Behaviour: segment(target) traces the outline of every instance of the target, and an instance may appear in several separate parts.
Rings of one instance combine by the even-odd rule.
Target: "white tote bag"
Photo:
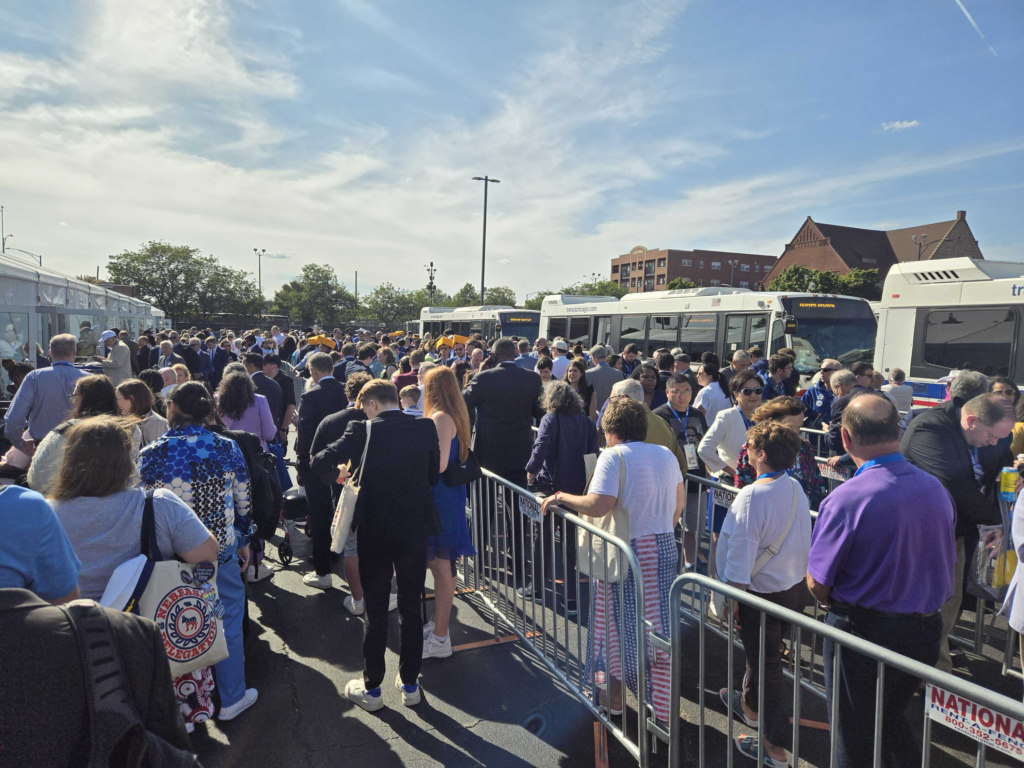
[[[370,440],[371,422],[366,420],[366,438],[362,455],[358,470],[358,479],[355,475],[348,479],[343,488],[337,505],[331,531],[332,532],[331,551],[338,554],[342,553],[349,535],[354,517],[360,482]]]

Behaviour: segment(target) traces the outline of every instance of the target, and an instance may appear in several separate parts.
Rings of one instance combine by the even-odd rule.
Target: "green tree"
[[[769,291],[796,292],[841,293],[841,286],[839,276],[829,271],[820,271],[797,265],[792,265],[784,270],[775,278],[771,282],[768,287]]]
[[[340,284],[333,268],[327,265],[307,264],[302,267],[301,275],[281,287],[275,293],[272,305],[275,310],[306,325],[317,323],[325,326],[338,324],[345,319],[354,318],[358,312],[358,302],[353,294]]]
[[[532,310],[540,310],[545,297],[549,295],[554,295],[560,292],[551,290],[550,290],[546,290],[533,293],[527,295],[531,298],[527,298],[523,305],[525,309]]]
[[[845,295],[859,297],[874,301],[881,300],[881,285],[877,269],[853,269],[839,277],[840,288],[838,292]]]
[[[196,309],[195,295],[196,287],[202,278],[204,267],[200,250],[186,246],[175,246],[161,241],[150,241],[135,251],[126,251],[109,257],[107,269],[111,282],[135,286],[139,296],[164,311],[169,318],[184,318],[190,316]]]
[[[302,283],[297,280],[291,280],[276,291],[272,303],[272,308],[275,313],[286,315],[293,320],[302,321],[301,310]]]
[[[516,294],[512,289],[506,286],[485,287],[485,296],[486,304],[493,305],[501,305],[516,306]]]
[[[667,290],[692,289],[698,287],[692,281],[678,276],[669,282],[666,287]]]
[[[390,325],[418,318],[420,314],[422,296],[417,296],[418,292],[408,291],[397,288],[392,283],[382,283],[362,299],[362,306],[365,314],[371,318]]]
[[[480,296],[472,284],[467,282],[455,293],[451,296],[447,306],[458,307],[477,306],[481,305]]]

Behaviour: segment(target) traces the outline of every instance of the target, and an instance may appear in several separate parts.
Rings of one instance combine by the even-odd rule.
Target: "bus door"
[[[735,352],[757,346],[764,350],[767,342],[768,314],[759,315],[728,315],[726,318],[724,336],[724,349],[721,358],[723,366],[730,363]]]
[[[646,336],[646,330],[648,317],[645,315],[630,315],[621,317],[621,327],[618,348],[621,354],[629,344],[635,344],[642,353],[645,348]]]
[[[716,335],[719,318],[717,313],[697,313],[685,315],[680,332],[679,346],[685,354],[689,355],[692,361],[699,361],[702,354],[707,351],[716,352]]]
[[[606,345],[610,343],[611,337],[611,317],[607,316],[603,316],[593,318],[592,331],[590,343],[591,346],[598,344]]]
[[[649,327],[647,343],[643,353],[644,359],[652,359],[656,350],[663,348],[670,350],[677,345],[679,330],[679,315],[653,315],[648,318]]]
[[[570,317],[568,324],[568,332],[565,339],[570,349],[577,343],[582,345],[586,345],[590,336],[590,317]]]

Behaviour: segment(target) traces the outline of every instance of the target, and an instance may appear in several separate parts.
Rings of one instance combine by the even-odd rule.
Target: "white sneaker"
[[[364,605],[364,601],[355,601],[351,595],[344,597],[343,603],[344,607],[352,614],[356,616],[360,616],[364,614],[365,610]]]
[[[395,683],[396,688],[402,693],[402,703],[406,706],[414,706],[420,703],[421,699],[421,691],[418,682],[413,687],[411,693],[403,683],[399,674],[396,678]]]
[[[422,659],[433,658],[447,658],[451,656],[453,652],[450,639],[450,635],[442,640],[432,633],[424,640],[422,655]]]
[[[186,722],[185,724],[186,732],[190,734],[194,733],[195,727],[194,723],[190,722]]]
[[[266,560],[256,563],[251,563],[246,571],[245,578],[247,583],[254,583],[269,577],[273,574],[273,570],[267,565]]]
[[[218,715],[218,720],[223,721],[229,721],[235,718],[255,703],[258,697],[258,692],[256,688],[246,690],[242,699],[234,704],[227,707],[222,707]]]
[[[333,588],[333,580],[331,574],[327,574],[320,576],[314,572],[306,573],[302,580],[305,585],[325,590]]]
[[[388,611],[390,612],[396,610],[398,606],[398,597],[397,593],[390,593]]]
[[[368,712],[374,712],[384,708],[384,702],[379,690],[376,696],[370,695],[365,688],[364,680],[356,679],[348,682],[345,690],[345,694],[348,699]]]
[[[423,637],[425,641],[431,634],[435,628],[435,624],[433,620],[431,620],[423,626]]]

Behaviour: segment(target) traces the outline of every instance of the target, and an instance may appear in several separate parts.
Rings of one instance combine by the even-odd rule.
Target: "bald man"
[[[836,396],[830,385],[832,375],[843,367],[839,361],[835,359],[827,358],[822,361],[820,367],[818,381],[808,388],[801,399],[807,411],[807,419],[804,425],[811,428],[828,430],[832,404]]]

